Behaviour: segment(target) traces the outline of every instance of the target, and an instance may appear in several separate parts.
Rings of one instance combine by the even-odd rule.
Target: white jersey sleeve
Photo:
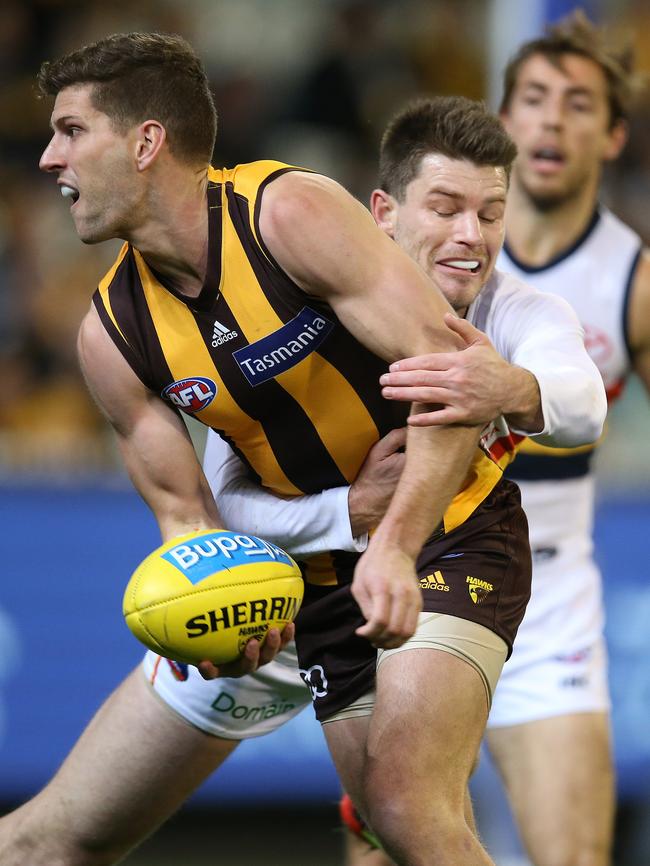
[[[225,524],[232,530],[250,533],[274,542],[295,557],[305,557],[329,550],[342,550],[361,553],[367,545],[367,535],[356,538],[352,537],[348,508],[348,487],[331,488],[320,493],[291,498],[278,497],[250,479],[244,464],[227,444],[211,429],[208,434],[203,464],[206,476]]]
[[[528,370],[536,377],[540,390],[544,428],[533,437],[541,443],[558,447],[574,447],[596,441],[601,434],[607,409],[607,403],[601,375],[585,349],[583,330],[576,315],[568,303],[555,295],[540,292],[512,276],[496,272],[470,309],[468,317],[476,327],[486,332],[495,348],[505,360]]]

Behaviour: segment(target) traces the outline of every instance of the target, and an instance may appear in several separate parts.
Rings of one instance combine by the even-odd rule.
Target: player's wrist
[[[508,386],[504,391],[504,402],[502,408],[502,412],[511,427],[527,433],[538,433],[544,428],[541,394],[536,376],[527,369],[511,364]]]
[[[348,491],[348,512],[352,538],[359,538],[365,536],[376,526],[381,517],[373,511],[363,490],[352,484]]]

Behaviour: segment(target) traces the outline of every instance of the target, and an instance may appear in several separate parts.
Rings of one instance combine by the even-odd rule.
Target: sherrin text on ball
[[[197,663],[206,659],[222,665],[240,657],[248,640],[255,638],[262,642],[270,628],[284,628],[298,614],[303,596],[303,581],[299,567],[289,555],[276,545],[253,536],[221,530],[202,530],[172,539],[149,554],[133,573],[124,593],[123,610],[128,627],[139,640],[157,653],[180,662]]]

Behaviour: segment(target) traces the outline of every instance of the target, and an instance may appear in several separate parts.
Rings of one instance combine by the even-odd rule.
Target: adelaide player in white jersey
[[[496,728],[558,715],[609,710],[603,635],[604,619],[600,574],[593,558],[592,538],[595,483],[593,468],[594,448],[560,451],[531,446],[524,449],[508,473],[519,485],[528,518],[535,572],[533,591],[512,658],[503,673],[490,717],[490,727]],[[546,265],[530,267],[519,261],[508,243],[501,254],[498,265],[541,289],[564,297],[578,314],[585,331],[586,346],[600,370],[610,403],[619,396],[631,367],[631,353],[627,340],[630,294],[643,247],[640,237],[601,205],[595,212],[586,230],[565,254],[561,253]]]
[[[534,559],[532,596],[511,658],[505,666],[495,694],[486,738],[504,781],[524,844],[535,866],[606,866],[611,862],[614,798],[600,576],[592,557],[594,481],[591,465],[592,449],[551,455],[533,447],[513,464],[510,474],[519,482],[529,522]],[[627,53],[617,56],[599,31],[579,12],[550,28],[545,36],[523,45],[506,68],[501,114],[518,148],[506,211],[506,244],[497,264],[539,288],[563,296],[574,307],[585,329],[587,348],[600,369],[610,401],[618,396],[628,373],[634,370],[650,392],[650,259],[638,236],[597,201],[603,165],[618,156],[626,140],[626,116],[635,85]]]

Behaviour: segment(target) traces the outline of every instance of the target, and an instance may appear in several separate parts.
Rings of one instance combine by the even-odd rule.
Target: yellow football
[[[282,628],[296,617],[302,601],[303,581],[299,567],[288,554],[275,545],[256,537],[222,530],[203,530],[175,538],[150,553],[133,573],[126,588],[123,601],[123,611],[128,628],[145,645],[159,654],[180,662],[196,663],[205,659],[222,665],[240,657],[247,642],[252,638],[263,640],[271,627]]]

